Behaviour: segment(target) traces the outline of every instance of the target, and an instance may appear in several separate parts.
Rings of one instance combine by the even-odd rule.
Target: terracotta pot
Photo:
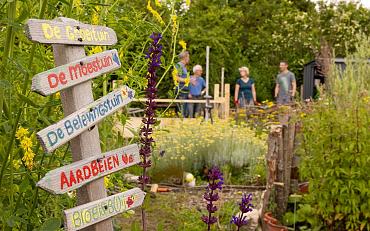
[[[266,223],[267,230],[265,231],[288,231],[288,228],[284,226],[276,224],[274,224],[270,222]]]
[[[266,227],[266,231],[288,231],[288,228],[284,226],[280,225],[279,224],[278,220],[273,217],[271,212],[267,212],[266,214],[265,212],[263,219],[265,223]]]

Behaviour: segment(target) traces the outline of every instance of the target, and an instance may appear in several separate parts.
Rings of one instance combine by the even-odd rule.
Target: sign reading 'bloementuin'
[[[110,28],[104,26],[100,26],[84,24],[78,21],[69,19],[64,22],[47,20],[33,19],[29,19],[26,23],[25,32],[28,38],[32,41],[47,44],[63,44],[86,45],[114,45],[117,41],[117,37],[115,32]]]
[[[110,93],[96,101],[73,113],[57,123],[50,126],[38,132],[37,137],[46,152],[50,152],[54,150],[80,134],[99,122],[105,117],[110,115],[133,100],[134,95],[134,91],[126,86],[124,86],[119,89]]]
[[[109,72],[117,69],[121,67],[121,65],[118,54],[116,49],[103,52],[89,56],[85,58],[45,71],[34,76],[32,80],[32,84],[31,89],[45,96],[73,86],[78,84],[92,79]]]
[[[101,154],[96,155],[53,170],[47,173],[36,185],[54,194],[61,194],[78,188],[87,183],[99,178],[136,164],[140,162],[139,149],[138,144],[134,144],[114,150]]]
[[[66,230],[70,231],[75,230],[79,230],[123,212],[139,206],[142,204],[145,196],[145,194],[141,189],[137,188],[133,188],[133,189],[117,194],[95,201],[70,209],[64,211],[65,221],[65,226]]]

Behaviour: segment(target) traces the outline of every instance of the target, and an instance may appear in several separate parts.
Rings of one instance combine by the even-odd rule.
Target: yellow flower
[[[94,46],[89,52],[90,55],[98,53],[101,53],[103,50],[101,46]]]
[[[190,7],[191,1],[192,0],[186,0],[186,5]]]
[[[28,137],[23,137],[23,138],[20,143],[21,143],[21,148],[22,146],[23,150],[26,150],[31,149],[33,144],[32,145],[32,140]]]
[[[99,23],[99,18],[98,13],[94,12],[91,19],[91,23],[94,25],[98,25]]]
[[[156,19],[162,24],[164,24],[164,22],[159,13],[151,7],[150,2],[150,0],[148,0],[147,8],[149,12],[151,12]]]
[[[187,48],[187,45],[185,41],[184,40],[180,40],[179,43],[179,44],[182,48],[184,52]]]
[[[185,160],[186,159],[184,155],[182,155],[180,159],[183,160]]]
[[[30,147],[29,149],[25,149],[24,155],[22,159],[25,163],[26,167],[31,170],[33,166],[33,160],[35,155]]]
[[[111,183],[108,177],[104,177],[104,182],[105,188],[109,188],[111,185]]]
[[[177,15],[171,15],[171,19],[173,23],[172,31],[174,35],[175,34],[178,28],[177,19]]]
[[[172,76],[175,86],[178,86],[179,82],[178,84],[178,70],[174,67],[172,72]]]
[[[22,127],[21,127],[17,130],[16,134],[16,138],[19,140],[21,140],[23,137],[28,135],[29,133],[28,129],[26,129]]]

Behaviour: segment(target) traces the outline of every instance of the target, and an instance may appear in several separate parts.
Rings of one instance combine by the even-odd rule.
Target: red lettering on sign
[[[76,172],[77,182],[79,183],[83,181],[84,180],[81,169],[77,169]]]
[[[104,172],[104,168],[102,167],[104,167],[102,161],[99,161],[98,163],[99,167],[99,171],[100,173]]]
[[[96,160],[94,160],[93,162],[92,160],[91,167],[92,171],[92,175],[94,176],[98,175],[99,171]]]
[[[85,179],[89,179],[91,175],[91,171],[89,167],[87,166],[83,166],[83,170],[84,176]]]
[[[132,206],[134,202],[131,197],[128,197],[126,203],[128,208],[130,208],[131,204]]]
[[[123,155],[122,156],[122,161],[125,163],[123,164],[127,164],[129,160],[128,156],[129,155],[125,154]]]
[[[114,168],[118,166],[119,166],[119,160],[118,155],[114,155],[116,156],[112,156],[113,160],[113,164]]]
[[[107,160],[108,164],[108,168],[109,170],[113,169],[111,158],[112,160],[112,158],[110,155]]]
[[[61,189],[64,189],[64,184],[66,184],[66,187],[70,187],[68,180],[66,176],[65,172],[61,172],[60,179],[60,185]]]
[[[76,180],[74,175],[72,170],[71,172],[70,170],[70,187],[74,184],[76,184]]]
[[[57,74],[53,73],[52,73],[50,74],[49,74],[47,78],[48,78],[48,81],[50,88],[54,88],[58,86],[58,78]]]

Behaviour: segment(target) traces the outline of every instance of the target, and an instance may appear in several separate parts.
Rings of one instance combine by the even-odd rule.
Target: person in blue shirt
[[[242,107],[251,106],[255,104],[256,100],[256,93],[254,81],[253,79],[249,77],[249,69],[246,67],[241,67],[240,69],[239,67],[240,77],[242,77],[238,79],[236,83],[235,90],[234,98],[234,102],[237,107],[239,106]]]
[[[190,78],[189,91],[188,99],[201,99],[205,91],[206,85],[204,78],[201,76],[203,71],[201,65],[195,65],[193,68],[193,74]],[[189,117],[191,118],[195,118],[195,114],[199,112],[201,104],[197,103],[189,103],[188,106]]]
[[[183,51],[178,56],[180,60],[175,66],[177,70],[177,77],[178,85],[176,89],[176,93],[178,94],[178,99],[188,99],[189,92],[189,88],[186,83],[185,83],[188,76],[188,72],[186,66],[189,62],[190,60],[190,56],[188,51]],[[184,118],[188,117],[188,107],[187,103],[180,103],[179,105],[178,103],[178,108],[181,112],[181,113]]]

